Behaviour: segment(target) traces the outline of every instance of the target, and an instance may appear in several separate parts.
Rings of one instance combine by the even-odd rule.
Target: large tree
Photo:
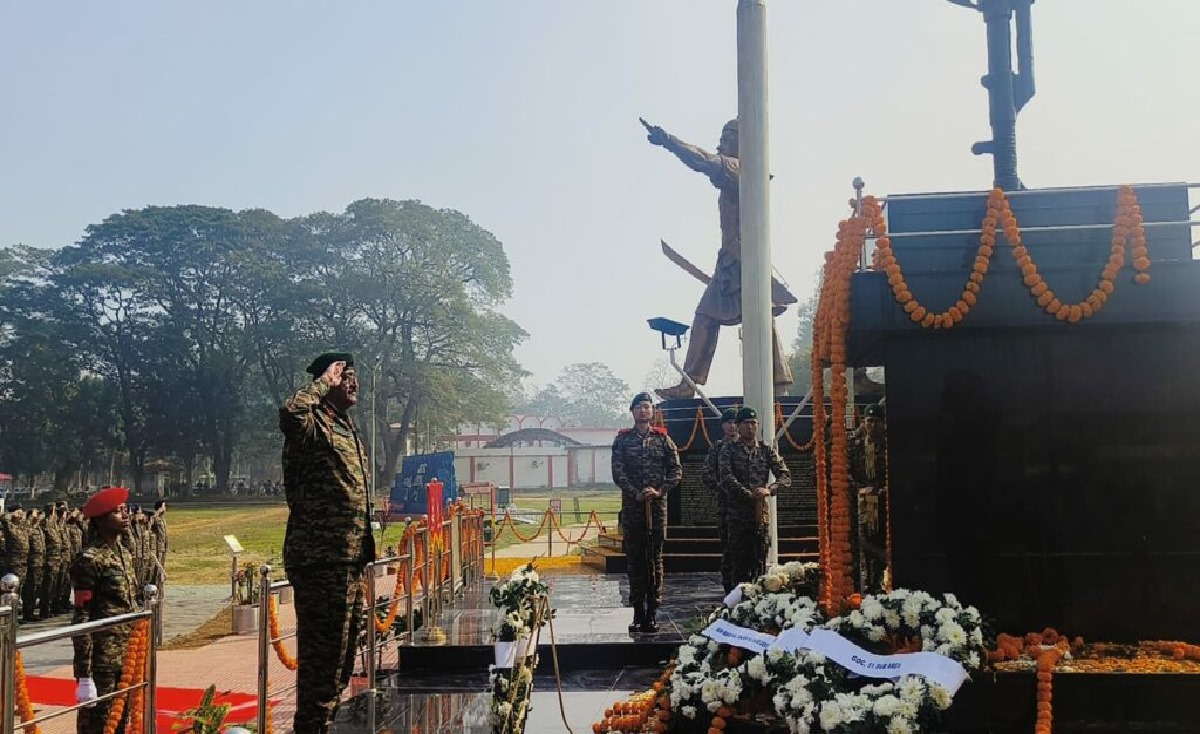
[[[364,199],[350,204],[341,222],[332,224],[329,238],[341,258],[341,268],[332,274],[326,307],[339,344],[355,344],[361,354],[357,372],[364,376],[368,405],[375,404],[377,429],[384,437],[382,475],[390,477],[419,425],[427,436],[447,436],[463,421],[499,419],[507,406],[504,396],[510,384],[518,382],[523,373],[512,352],[526,333],[497,309],[511,294],[512,284],[508,261],[499,240],[460,212],[430,207],[418,201]],[[398,424],[394,431],[385,430],[388,423]]]
[[[410,201],[364,199],[339,214],[319,213],[285,221],[263,210],[234,211],[204,206],[150,207],[122,212],[88,228],[82,241],[54,253],[13,247],[0,252],[0,415],[30,417],[18,426],[0,424],[0,461],[28,475],[55,471],[56,483],[96,462],[98,449],[119,438],[135,490],[141,490],[148,459],[173,459],[188,476],[206,458],[219,488],[227,488],[235,461],[261,469],[274,464],[278,443],[276,406],[298,386],[305,363],[321,350],[336,348],[356,351],[362,384],[360,419],[380,439],[377,469],[389,476],[409,443],[433,448],[461,422],[499,419],[510,407],[509,396],[524,374],[512,352],[526,334],[498,310],[513,288],[502,243],[463,214]],[[89,433],[64,434],[68,426],[86,426]]]
[[[596,362],[572,364],[566,367],[554,382],[541,388],[526,400],[520,411],[534,414],[558,416],[567,426],[611,427],[625,424],[631,392],[627,383],[615,375],[607,365]]]

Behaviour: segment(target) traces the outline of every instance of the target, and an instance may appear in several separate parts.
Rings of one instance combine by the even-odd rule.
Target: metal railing
[[[34,717],[28,721],[16,722],[17,695],[16,682],[16,658],[21,650],[52,642],[126,625],[131,625],[146,619],[152,631],[160,622],[160,610],[157,587],[151,584],[144,587],[143,610],[26,635],[18,636],[20,601],[18,594],[19,577],[8,573],[0,581],[0,697],[0,734],[12,734],[17,728],[30,732],[34,726],[96,704],[141,690],[145,691],[144,711],[142,731],[135,734],[156,734],[156,669],[157,639],[152,632],[147,635],[147,653],[142,682],[99,696],[93,699]]]
[[[403,604],[405,626],[394,638],[401,644],[414,644],[422,638],[416,633],[440,632],[437,623],[446,606],[472,584],[484,578],[484,518],[482,513],[459,511],[442,522],[440,544],[433,538],[426,518],[406,518],[406,529],[397,553],[368,564],[364,571],[365,642],[359,651],[362,655],[367,699],[366,711],[368,731],[376,732],[378,671],[386,646],[386,638],[381,641],[379,636],[390,630]],[[271,647],[296,637],[296,633],[272,635],[271,596],[292,584],[288,580],[271,581],[271,566],[263,564],[259,570],[259,595],[257,697],[258,703],[257,731],[268,731],[269,697],[295,689],[295,684],[270,691],[269,673]],[[377,569],[394,569],[397,581],[390,598],[380,599],[377,595]],[[378,629],[380,608],[388,609],[383,620],[392,620],[384,630]],[[424,640],[433,639],[426,633]]]

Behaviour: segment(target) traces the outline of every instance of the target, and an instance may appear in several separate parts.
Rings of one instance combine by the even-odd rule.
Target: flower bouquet
[[[862,734],[869,732],[904,734],[935,730],[941,715],[951,704],[953,692],[925,674],[858,674],[807,645],[789,651],[772,646],[760,652],[720,643],[706,636],[693,635],[679,649],[664,697],[677,731],[724,729],[729,718],[755,723],[764,731]],[[980,669],[986,656],[982,616],[972,607],[964,607],[952,594],[936,598],[925,592],[904,590],[855,598],[845,613],[828,619],[810,595],[818,583],[816,564],[793,564],[776,567],[753,582],[741,584],[709,618],[709,624],[721,621],[775,640],[792,633],[813,640],[835,636],[870,657],[909,652],[935,653],[942,662],[966,673]]]
[[[533,684],[533,672],[537,664],[537,646],[540,629],[554,615],[548,604],[548,586],[540,580],[534,565],[530,563],[514,571],[509,580],[492,588],[490,593],[492,602],[500,612],[492,628],[495,641],[495,665],[490,668],[489,682],[492,695],[490,721],[493,734],[521,734],[524,730]]]

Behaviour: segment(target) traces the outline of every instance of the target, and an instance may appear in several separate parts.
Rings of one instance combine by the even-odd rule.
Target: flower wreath
[[[691,719],[712,718],[714,728],[725,728],[718,720],[732,715],[777,717],[794,733],[818,731],[828,734],[853,734],[870,731],[904,734],[926,731],[935,726],[953,698],[949,690],[918,675],[906,675],[892,681],[859,677],[814,650],[802,649],[792,653],[772,649],[762,654],[720,644],[695,634],[678,650],[676,666],[670,678],[670,710]],[[772,570],[754,582],[740,585],[742,599],[714,611],[708,622],[723,620],[775,636],[788,628],[833,630],[856,645],[876,654],[922,651],[939,653],[960,663],[968,672],[979,670],[987,656],[982,616],[974,607],[964,607],[951,593],[937,599],[926,592],[902,590],[862,597],[857,609],[827,620],[814,599],[799,592],[815,589],[817,564],[788,564]]]

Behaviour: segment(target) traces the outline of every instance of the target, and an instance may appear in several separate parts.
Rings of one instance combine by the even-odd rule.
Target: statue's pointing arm
[[[692,145],[664,131],[661,127],[646,125],[648,132],[648,140],[653,144],[664,148],[672,153],[689,168],[706,175],[719,187],[726,182],[736,184],[737,165],[736,159],[709,152],[697,146]]]

